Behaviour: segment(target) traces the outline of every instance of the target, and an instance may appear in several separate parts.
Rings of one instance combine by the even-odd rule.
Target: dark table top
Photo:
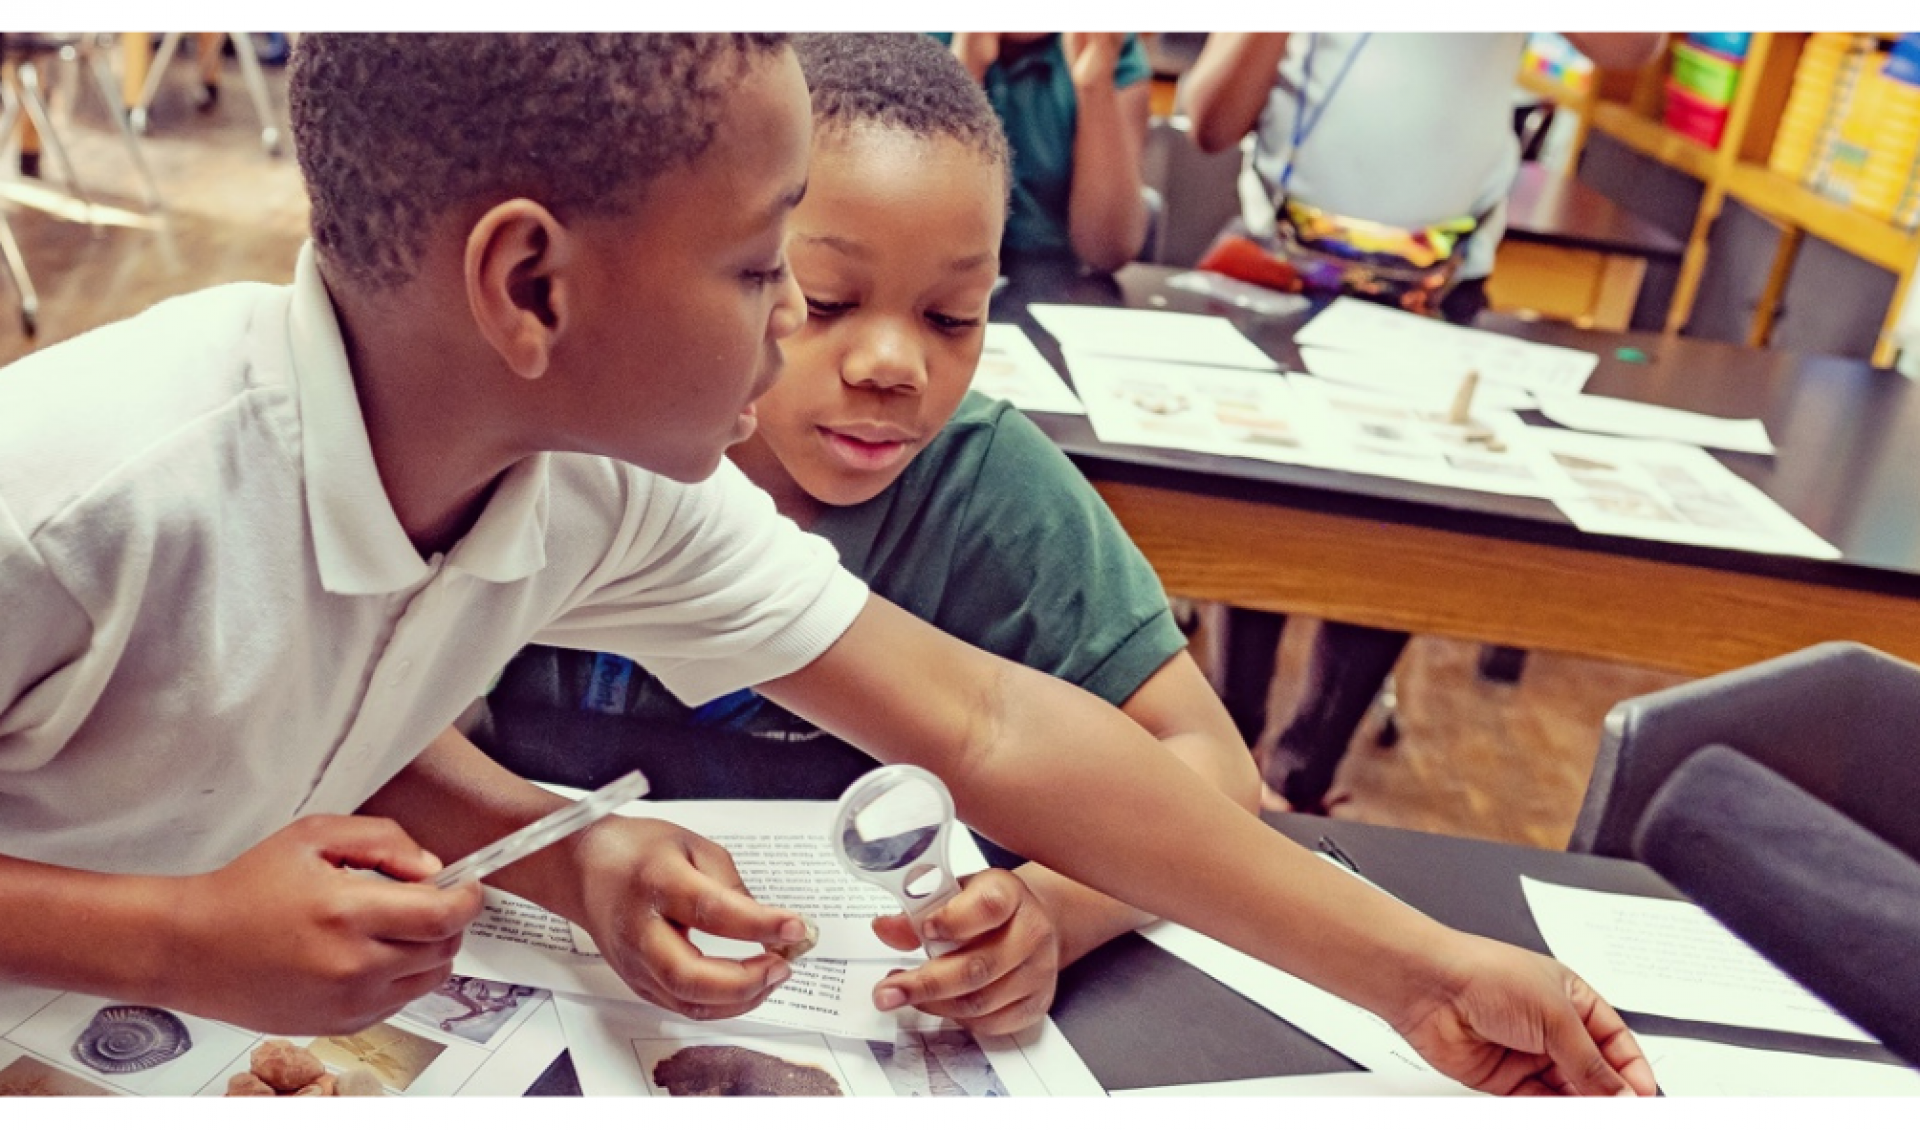
[[[1506,239],[1612,254],[1626,255],[1662,262],[1677,262],[1685,252],[1684,242],[1638,216],[1618,206],[1599,191],[1572,177],[1535,163],[1522,164],[1508,198]]]
[[[1780,451],[1772,456],[1715,452],[1716,457],[1842,551],[1840,561],[1820,561],[1583,533],[1545,500],[1506,497],[1358,474],[1198,453],[1101,443],[1085,417],[1036,413],[1033,418],[1089,476],[1487,536],[1862,590],[1920,597],[1920,389],[1902,375],[1857,360],[1796,354],[1642,333],[1613,333],[1485,315],[1478,326],[1528,340],[1594,351],[1600,362],[1584,391],[1724,416],[1761,418]],[[1161,309],[1226,315],[1282,365],[1303,368],[1291,338],[1319,308],[1283,317],[1258,315],[1165,284],[1177,269],[1135,264],[1112,276],[1083,274],[1062,263],[1010,263],[1010,283],[995,300],[992,318],[1022,325],[1053,364],[1066,372],[1057,344],[1025,311],[1026,304],[1051,302]],[[1627,360],[1625,350],[1638,350],[1644,361]]]

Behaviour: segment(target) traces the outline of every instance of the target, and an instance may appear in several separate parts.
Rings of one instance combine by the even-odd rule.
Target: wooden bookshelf
[[[1816,237],[1893,274],[1898,281],[1872,357],[1875,364],[1890,365],[1895,351],[1891,332],[1920,260],[1920,233],[1904,230],[1823,196],[1771,170],[1766,164],[1808,33],[1754,33],[1721,142],[1714,148],[1668,129],[1660,119],[1663,85],[1670,66],[1667,54],[1637,73],[1596,73],[1591,95],[1574,95],[1528,75],[1520,76],[1521,86],[1582,117],[1575,152],[1589,130],[1597,130],[1633,151],[1703,183],[1703,192],[1667,321],[1667,332],[1676,333],[1687,324],[1706,264],[1708,236],[1728,196],[1782,227],[1783,235],[1747,344],[1766,347],[1777,308],[1804,236]]]

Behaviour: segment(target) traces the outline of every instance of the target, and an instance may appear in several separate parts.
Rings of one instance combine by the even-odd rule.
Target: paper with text
[[[830,801],[641,801],[621,809],[621,814],[669,821],[698,833],[729,850],[745,884],[760,901],[805,913],[820,929],[820,944],[792,967],[792,976],[746,1017],[757,1022],[860,1038],[889,1038],[900,1020],[872,1006],[872,990],[891,970],[924,962],[924,951],[897,951],[879,941],[870,928],[873,917],[900,912],[897,902],[883,892],[846,874],[833,854],[827,831],[838,804]],[[469,928],[455,970],[571,993],[627,1002],[640,1000],[604,960],[587,932],[564,918],[504,892],[487,889],[485,910]],[[694,931],[690,939],[708,955],[743,959],[761,951],[761,947]],[[986,862],[969,834],[951,836],[955,870],[963,876],[986,868]]]
[[[1774,966],[1702,909],[1684,901],[1583,890],[1521,876],[1522,889],[1536,925],[1554,956],[1582,977],[1617,1010],[1735,1026],[1869,1042],[1869,1036]]]
[[[1589,435],[1552,428],[1529,429],[1566,473],[1572,488],[1553,500],[1576,526],[1589,532],[1788,556],[1832,559],[1840,556],[1838,549],[1814,533],[1765,494],[1699,448],[1670,442]]]
[[[1467,1097],[1479,1095],[1442,1077],[1363,1071],[1349,1071],[1318,1074],[1267,1077],[1117,1090],[1110,1092],[1114,1097],[1181,1098],[1290,1097]]]
[[[1015,1037],[975,1037],[958,1026],[917,1013],[882,1039],[852,1039],[737,1021],[697,1023],[649,1006],[562,995],[556,999],[582,1091],[588,1096],[777,1095],[939,1097],[1099,1096],[1105,1093],[1051,1020]]]
[[[1455,365],[1413,357],[1300,345],[1298,350],[1308,372],[1324,380],[1367,388],[1400,396],[1430,408],[1448,409],[1463,383],[1464,373]],[[1524,389],[1483,380],[1477,384],[1472,407],[1511,410],[1535,407],[1537,397]]]
[[[1065,360],[1086,406],[1091,425],[1101,442],[1175,449],[1312,466],[1335,467],[1338,453],[1326,442],[1327,429],[1317,413],[1281,374],[1099,356],[1068,350]]]
[[[1296,346],[1313,346],[1398,359],[1419,370],[1452,370],[1455,382],[1470,371],[1478,372],[1482,382],[1516,387],[1532,393],[1579,392],[1598,363],[1597,355],[1573,349],[1524,341],[1509,336],[1459,326],[1353,298],[1340,297],[1306,324],[1294,337]]]
[[[1664,1094],[1675,1097],[1920,1097],[1920,1073],[1908,1067],[1863,1060],[1747,1048],[1703,1040],[1658,1036],[1636,1035]]]
[[[1010,403],[1023,411],[1084,415],[1086,409],[1020,326],[1001,323],[989,323],[985,328],[984,346],[971,382],[972,390]]]
[[[1059,343],[1063,350],[1105,356],[1164,361],[1196,366],[1237,368],[1276,371],[1280,366],[1227,319],[1218,316],[1105,307],[1035,304],[1027,310]]]
[[[132,1006],[88,995],[0,983],[0,1096],[30,1094],[173,1096],[224,1095],[230,1078],[248,1070],[251,1054],[268,1037],[233,1025],[151,1006]],[[390,1018],[351,1036],[292,1039],[316,1053],[332,1073],[357,1065],[370,1068],[390,1095],[442,1097],[460,1095],[521,1096],[565,1048],[560,1022],[548,992],[530,987],[455,977]],[[185,1040],[161,1039],[154,1054],[81,1057],[78,1045],[104,1036],[113,1024],[130,1030],[111,1040],[140,1039],[148,1032],[185,1033]]]

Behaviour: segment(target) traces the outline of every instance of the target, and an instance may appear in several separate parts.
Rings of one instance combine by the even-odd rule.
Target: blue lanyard
[[[1296,89],[1296,113],[1294,118],[1287,161],[1280,181],[1279,196],[1286,196],[1297,153],[1314,131],[1357,58],[1370,39],[1371,32],[1363,33],[1347,55],[1321,103],[1310,114],[1307,100],[1311,79],[1313,58],[1318,46],[1318,33],[1309,33],[1307,50],[1303,61],[1301,79]]]

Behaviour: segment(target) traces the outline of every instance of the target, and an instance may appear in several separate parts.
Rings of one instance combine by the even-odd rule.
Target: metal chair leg
[[[145,202],[150,209],[161,209],[163,205],[157,183],[145,159],[137,138],[119,104],[119,95],[106,59],[97,49],[89,53],[90,67],[108,113],[112,118],[143,183],[145,191]]]
[[[25,111],[40,135],[42,142],[53,154],[60,166],[68,190],[82,205],[88,217],[89,224],[97,230],[98,226],[93,217],[93,202],[84,190],[71,159],[51,120],[51,115],[42,95],[37,65],[29,61],[22,61],[17,65],[16,72],[20,79],[21,96]]]
[[[261,142],[268,155],[278,156],[280,148],[280,132],[274,115],[272,102],[262,68],[250,33],[228,33],[240,64],[251,99],[262,123]]]
[[[161,44],[149,64],[149,69],[136,105],[130,109],[128,115],[129,123],[135,132],[145,134],[148,126],[148,110],[172,58],[177,51],[184,34],[180,32],[168,32],[163,35]]]
[[[11,229],[4,210],[0,210],[0,265],[20,295],[22,324],[27,337],[36,335],[39,302],[23,256]],[[21,116],[21,105],[8,84],[0,81],[0,138],[12,138]]]

